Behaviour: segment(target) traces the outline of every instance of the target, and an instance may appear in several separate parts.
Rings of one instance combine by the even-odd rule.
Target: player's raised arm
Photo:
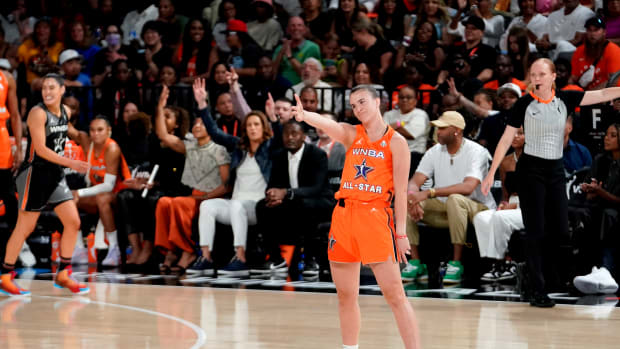
[[[351,145],[356,132],[355,126],[344,123],[339,123],[328,118],[326,118],[317,113],[306,111],[304,110],[299,96],[295,94],[296,105],[292,107],[292,114],[298,122],[305,122],[314,127],[322,130],[330,136],[334,140],[343,144],[347,149]]]

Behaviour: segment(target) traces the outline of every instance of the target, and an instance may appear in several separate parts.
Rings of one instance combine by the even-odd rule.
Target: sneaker
[[[18,283],[12,282],[17,274],[15,271],[8,272],[10,273],[0,275],[0,293],[10,297],[15,296],[29,296],[31,295],[30,291],[23,289],[16,284]]]
[[[72,270],[71,265],[65,269],[57,273],[54,279],[54,287],[62,289],[67,289],[76,295],[81,295],[88,294],[90,290],[88,286],[84,284],[80,283],[72,277]]]
[[[249,276],[250,272],[246,264],[236,257],[233,257],[230,263],[225,267],[219,270],[218,269],[218,274],[227,276],[236,277],[245,276]]]
[[[515,279],[517,275],[517,267],[515,263],[511,261],[505,261],[501,267],[501,271],[500,272],[498,281],[506,281]]]
[[[20,262],[23,267],[28,268],[33,267],[36,263],[36,259],[35,257],[31,251],[28,244],[24,242],[18,258]]]
[[[534,295],[530,300],[530,305],[533,306],[543,308],[550,308],[555,306],[555,302],[551,299],[545,294],[534,294]]]
[[[618,285],[609,272],[605,267],[599,268],[593,266],[591,274],[575,277],[573,282],[575,287],[581,292],[585,294],[596,294],[600,293],[605,294],[610,294],[615,293],[618,289]]]
[[[101,263],[102,266],[107,267],[116,267],[120,265],[121,263],[121,256],[120,249],[118,245],[115,246],[111,247],[110,247],[107,254],[105,258]]]
[[[424,280],[428,280],[428,273],[426,264],[422,264],[418,258],[414,260],[409,260],[406,265],[401,272],[401,279],[404,281],[411,281],[418,280],[422,281]]]
[[[461,261],[449,261],[447,265],[447,268],[446,273],[443,279],[444,284],[445,283],[452,284],[461,282],[461,280],[464,268],[460,262]]]
[[[260,266],[255,267],[250,270],[251,273],[261,274],[274,273],[281,273],[288,272],[288,267],[285,260],[281,258],[277,259],[271,259],[270,259]]]
[[[215,271],[213,263],[201,256],[186,270],[186,273],[198,276],[200,275],[213,276]]]
[[[491,270],[488,272],[484,273],[480,279],[482,280],[480,281],[491,282],[495,282],[499,281],[501,276],[502,270],[501,265],[498,263],[494,263]]]
[[[76,247],[73,252],[73,254],[71,260],[71,264],[74,265],[81,265],[88,264],[88,249],[84,247]]]
[[[304,278],[313,277],[318,277],[320,268],[318,263],[317,263],[315,258],[311,258],[307,259],[304,263],[304,269],[302,273],[302,274]]]

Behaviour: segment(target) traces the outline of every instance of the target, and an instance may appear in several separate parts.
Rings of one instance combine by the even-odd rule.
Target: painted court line
[[[200,348],[204,346],[206,342],[206,334],[203,329],[193,323],[188,321],[171,315],[142,308],[131,306],[104,302],[91,300],[89,298],[89,304],[93,304],[114,307],[133,311],[140,312],[151,315],[165,318],[182,324],[188,327],[194,331],[197,337],[196,342],[190,347],[191,349]],[[71,298],[66,297],[44,296],[40,296],[36,295],[31,297],[60,300],[70,300]]]

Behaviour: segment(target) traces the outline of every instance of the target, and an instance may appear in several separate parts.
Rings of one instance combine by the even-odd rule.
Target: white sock
[[[95,230],[95,240],[94,245],[96,249],[105,249],[109,246],[105,243],[105,238],[103,224],[101,220],[99,220]]]
[[[343,343],[343,349],[358,349],[359,347],[359,345],[344,345]]]
[[[75,248],[78,249],[78,248],[82,249],[85,248],[84,243],[83,235],[81,230],[78,230],[76,242]]]
[[[118,246],[117,232],[116,230],[111,232],[106,232],[106,236],[109,243],[109,247],[110,249],[115,247]]]

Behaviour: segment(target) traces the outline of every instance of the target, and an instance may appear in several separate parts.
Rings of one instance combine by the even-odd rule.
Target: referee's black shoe
[[[530,300],[530,305],[533,306],[543,308],[549,308],[554,307],[556,303],[545,294],[543,294],[535,293]]]

